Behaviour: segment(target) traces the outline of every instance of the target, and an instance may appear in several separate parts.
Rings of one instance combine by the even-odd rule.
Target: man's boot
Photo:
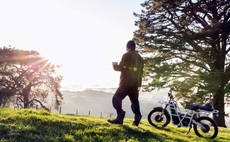
[[[123,124],[123,122],[125,115],[125,111],[121,112],[117,114],[117,118],[113,120],[108,120],[109,123],[114,124]]]
[[[142,115],[135,115],[134,118],[134,120],[132,125],[137,126],[138,126],[142,117]]]

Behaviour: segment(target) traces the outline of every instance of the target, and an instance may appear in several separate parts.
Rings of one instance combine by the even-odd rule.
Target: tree
[[[9,48],[3,47],[5,48],[0,48],[0,81],[1,79],[0,86],[0,104],[3,105],[10,102],[14,101],[23,108],[27,108],[36,103],[40,104],[42,108],[49,109],[43,104],[48,104],[51,99],[53,98],[56,109],[60,104],[62,99],[62,95],[60,91],[59,92],[60,87],[60,83],[62,79],[62,76],[56,74],[56,70],[61,66],[54,65],[47,60],[41,57],[37,51],[32,51],[20,50],[13,48]]]
[[[217,124],[226,128],[224,116],[225,115],[224,106],[224,90],[230,79],[230,5],[230,0],[146,0],[142,5],[144,9],[141,14],[133,13],[138,19],[134,24],[139,27],[134,33],[134,38],[139,46],[141,52],[146,58],[145,78],[147,83],[146,86],[146,90],[158,88],[174,87],[177,92],[176,96],[186,102],[190,102],[203,103],[208,100],[212,102],[215,108],[219,110],[219,117],[213,117]]]

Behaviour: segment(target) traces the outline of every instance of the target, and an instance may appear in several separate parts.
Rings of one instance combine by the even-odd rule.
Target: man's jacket
[[[142,57],[138,54],[138,52],[134,50],[130,50],[124,54],[123,55],[121,60],[119,64],[114,66],[114,70],[122,72],[121,73],[120,77],[120,81],[119,85],[121,86],[132,87],[141,87],[142,80],[143,66],[143,61]]]

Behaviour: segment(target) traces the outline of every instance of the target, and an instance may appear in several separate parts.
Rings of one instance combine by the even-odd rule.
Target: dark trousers
[[[112,102],[113,106],[116,110],[118,114],[122,112],[123,112],[122,105],[122,100],[127,96],[129,96],[129,98],[131,102],[131,109],[135,115],[141,115],[139,101],[139,92],[138,87],[129,87],[119,86],[114,95],[112,99]]]

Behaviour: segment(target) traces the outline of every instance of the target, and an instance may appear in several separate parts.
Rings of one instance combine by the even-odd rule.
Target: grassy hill
[[[1,108],[0,111],[0,142],[73,142],[77,141],[84,142],[140,142],[167,142],[171,141],[190,142],[192,141],[197,142],[206,142],[211,141],[215,142],[224,141],[230,141],[230,128],[219,128],[219,134],[214,140],[210,139],[199,138],[194,134],[193,130],[186,136],[187,128],[178,128],[172,125],[170,125],[165,128],[161,129],[157,129],[149,125],[146,119],[142,120],[142,121],[139,127],[132,126],[132,119],[125,118],[125,122],[124,125],[114,125],[107,123],[107,118],[103,117],[83,116],[70,115],[58,114],[50,113],[46,111],[26,109],[19,110],[9,109],[5,109]]]

